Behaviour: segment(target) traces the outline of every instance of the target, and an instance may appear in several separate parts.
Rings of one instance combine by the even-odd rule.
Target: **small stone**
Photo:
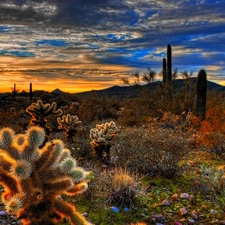
[[[0,211],[0,216],[8,216],[9,215],[7,211]]]
[[[198,216],[196,211],[192,211],[190,215],[191,215],[192,219],[193,219],[197,220]]]
[[[156,215],[152,215],[152,217],[155,221],[156,222],[161,222],[165,220],[163,219],[165,219],[163,215],[159,214],[154,214]]]
[[[163,200],[161,204],[167,206],[171,205],[170,204],[170,202],[166,199],[164,200]]]
[[[195,200],[194,199],[194,196],[193,195],[189,195],[188,199],[191,201]]]
[[[216,210],[212,209],[210,210],[210,214],[216,214],[218,212]]]
[[[187,213],[187,209],[185,207],[181,207],[183,208],[180,208],[180,215],[186,215]]]
[[[194,224],[195,222],[195,220],[194,219],[190,219],[188,220],[189,224]]]
[[[177,193],[172,196],[172,197],[174,200],[178,200],[179,199],[179,195]]]
[[[81,214],[85,217],[89,216],[88,215],[88,214],[89,213],[85,212]]]
[[[189,198],[189,194],[185,193],[181,193],[180,196],[180,198],[188,199]]]
[[[179,220],[175,220],[174,223],[174,225],[183,225]]]

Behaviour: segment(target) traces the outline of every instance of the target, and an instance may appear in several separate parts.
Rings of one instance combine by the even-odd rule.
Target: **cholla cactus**
[[[0,183],[5,190],[1,193],[1,198],[8,213],[12,214],[22,221],[22,224],[31,225],[51,225],[58,224],[67,218],[71,225],[85,225],[89,224],[86,220],[76,209],[73,205],[63,200],[60,196],[63,194],[73,196],[80,194],[87,189],[89,179],[94,175],[90,172],[86,172],[83,168],[77,166],[77,162],[70,154],[69,149],[66,149],[62,141],[57,139],[47,142],[44,146],[40,148],[45,138],[45,133],[42,127],[32,126],[26,130],[26,134],[17,134],[10,128],[3,128],[0,132]]]
[[[90,144],[97,155],[98,159],[102,161],[103,162],[108,163],[110,159],[110,153],[111,143],[114,139],[116,136],[118,129],[116,126],[114,121],[110,121],[112,122],[107,122],[104,124],[97,124],[96,127],[90,130],[90,137],[92,140]]]
[[[56,101],[51,104],[47,103],[48,104],[43,104],[42,100],[38,100],[37,103],[33,103],[28,107],[26,108],[26,112],[28,112],[31,116],[32,118],[30,122],[30,125],[37,125],[44,128],[46,135],[46,137],[49,137],[51,133],[51,129],[48,127],[47,126],[47,120],[46,118],[51,115],[55,116],[59,116],[62,115],[63,111],[60,109],[56,109],[57,105]]]
[[[65,132],[66,137],[67,141],[72,142],[73,142],[73,138],[77,133],[78,132],[82,129],[82,123],[77,116],[72,116],[74,115],[66,114],[68,115],[63,115],[62,118],[58,117],[57,119],[58,125],[59,123],[58,129],[64,130]]]

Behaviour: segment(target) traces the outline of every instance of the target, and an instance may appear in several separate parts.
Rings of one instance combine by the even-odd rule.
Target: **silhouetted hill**
[[[43,95],[56,96],[70,95],[76,97],[88,97],[92,95],[96,95],[100,97],[104,95],[108,97],[127,98],[132,98],[137,97],[144,92],[150,92],[151,90],[155,90],[158,86],[162,85],[162,81],[157,81],[155,82],[143,85],[118,86],[113,86],[105,89],[88,91],[79,93],[71,94],[67,92],[64,92],[59,89],[58,88],[51,92],[49,92],[42,90],[37,90],[33,92],[33,97],[39,97]],[[225,86],[220,85],[214,82],[208,80],[207,82],[207,86],[208,90],[212,90],[214,89],[217,91],[225,91]],[[185,80],[181,79],[177,79],[173,81],[173,87],[174,91],[178,91],[185,87],[186,83]],[[195,90],[195,86],[197,82],[197,78],[190,78],[189,83],[190,81],[190,88]],[[10,93],[0,93],[0,98],[4,98],[13,95]],[[23,92],[17,94],[25,97],[29,97],[29,92],[27,92],[23,91]]]
[[[161,81],[157,81],[155,82],[144,85],[140,85],[122,86],[112,86],[112,87],[101,90],[95,90],[73,94],[79,97],[87,97],[91,95],[95,95],[100,96],[105,95],[109,97],[113,97],[113,96],[121,98],[129,97],[127,98],[137,97],[143,92],[141,91],[146,91],[155,90],[159,85],[163,85]],[[207,81],[207,89],[210,90],[216,89],[214,90],[218,91],[225,91],[225,86],[223,86],[211,81]],[[177,79],[173,81],[173,88],[178,91],[183,88],[185,87],[186,83],[184,79]],[[197,83],[197,78],[190,78],[189,82],[191,87],[189,88],[195,89],[196,81]]]

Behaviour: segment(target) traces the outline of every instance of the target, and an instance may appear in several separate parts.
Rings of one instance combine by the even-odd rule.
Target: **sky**
[[[162,69],[162,60],[166,55],[167,44],[171,44],[172,50],[172,67],[178,69],[179,74],[184,71],[192,72],[195,77],[200,69],[205,69],[209,80],[225,85],[225,0],[116,0],[0,0],[0,92],[11,91],[15,82],[18,91],[29,90],[29,84],[33,83],[33,89],[51,91],[57,88],[63,91],[74,93],[83,91],[103,89],[116,85],[122,85],[121,78],[129,78],[131,82],[137,70],[141,76],[146,72],[148,67],[154,70],[159,74]],[[156,79],[160,80],[163,78],[157,75]]]

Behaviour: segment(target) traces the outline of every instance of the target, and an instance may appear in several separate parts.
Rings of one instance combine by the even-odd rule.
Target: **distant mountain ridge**
[[[105,89],[97,90],[93,90],[82,92],[77,93],[73,93],[65,92],[57,88],[51,92],[49,92],[42,90],[37,90],[33,91],[33,96],[39,96],[43,94],[48,94],[57,96],[58,95],[71,95],[79,97],[87,97],[91,95],[103,96],[104,95],[108,97],[117,97],[121,98],[130,97],[128,98],[138,97],[142,92],[143,91],[147,91],[156,89],[160,84],[161,86],[162,82],[160,81],[155,81],[157,82],[150,83],[143,85],[138,85],[120,86],[116,85]],[[207,89],[210,90],[216,89],[214,90],[221,92],[225,91],[225,86],[223,86],[214,82],[208,80],[207,83]],[[173,81],[173,84],[174,88],[178,90],[185,87],[186,81],[183,79],[177,79]],[[197,78],[190,78],[190,82],[193,89],[195,87],[194,86],[197,82]],[[25,96],[29,96],[29,92],[23,91],[22,92],[17,94],[21,94]],[[0,93],[0,96],[5,96],[10,94],[12,93]]]
[[[72,95],[83,97],[87,97],[93,94],[99,95],[100,96],[105,95],[109,97],[114,97],[112,96],[121,97],[136,97],[144,90],[153,90],[157,88],[157,86],[163,83],[160,81],[155,81],[157,82],[149,83],[144,85],[140,85],[120,86],[113,86],[105,89],[99,90],[95,90],[77,93]],[[210,90],[216,89],[215,90],[220,92],[225,90],[225,86],[220,85],[214,82],[208,80],[207,83],[207,89]],[[187,82],[183,79],[175,79],[173,84],[175,88],[179,89],[185,87],[186,83]],[[193,85],[192,89],[197,82],[197,78],[190,78],[189,82]]]

